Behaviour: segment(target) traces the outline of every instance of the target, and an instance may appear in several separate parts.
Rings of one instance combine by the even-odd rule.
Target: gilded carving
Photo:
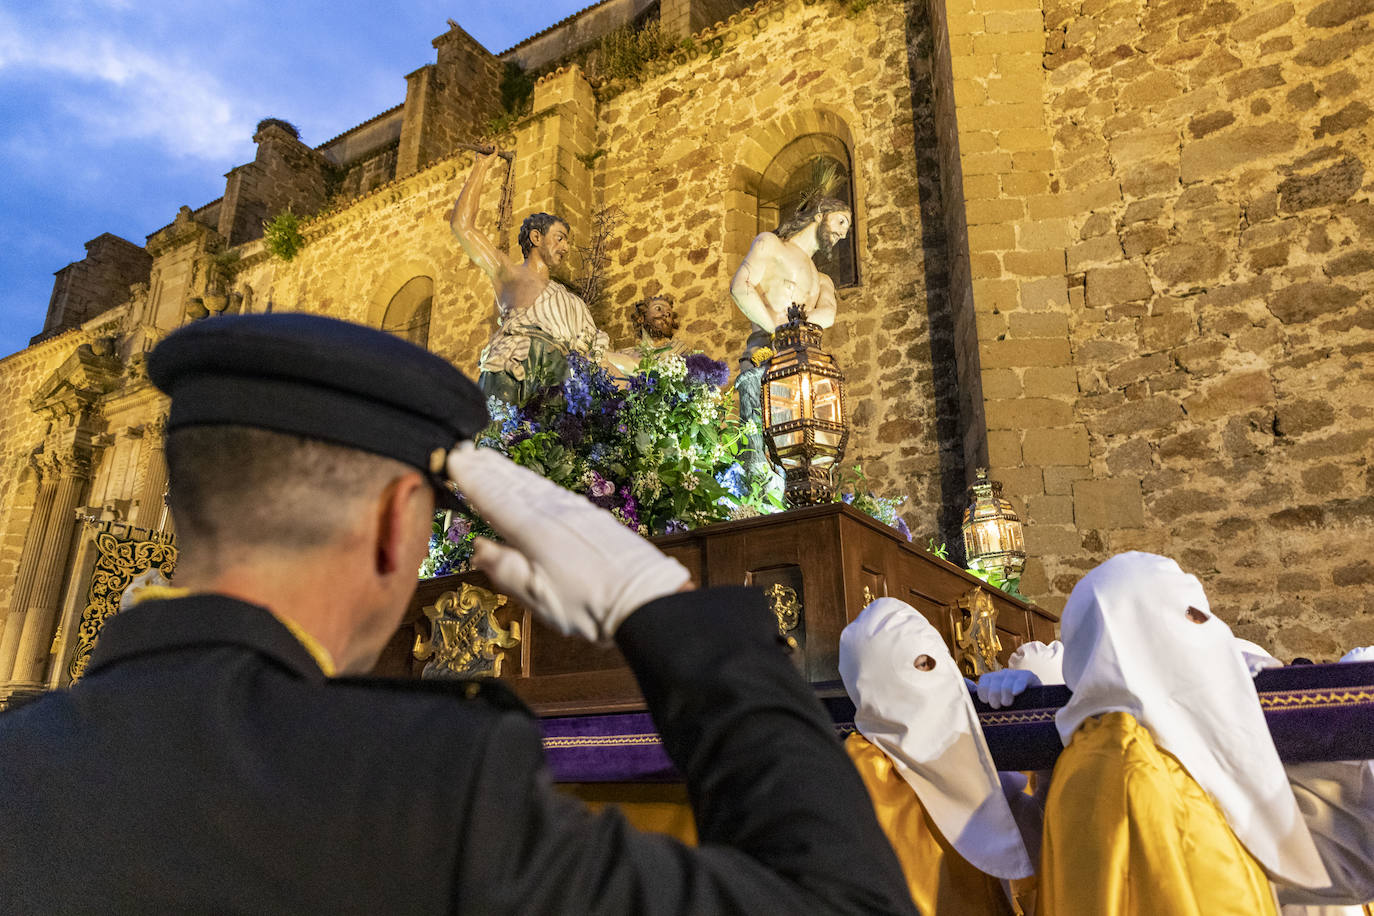
[[[486,676],[499,677],[506,650],[519,646],[521,635],[518,622],[512,621],[508,629],[500,627],[494,613],[507,603],[507,597],[464,582],[458,592],[444,592],[435,604],[424,608],[423,613],[432,626],[428,638],[417,634],[413,652],[417,660],[428,660],[421,676],[428,679],[465,678]]]
[[[796,649],[798,644],[796,638],[790,634],[800,623],[802,608],[795,590],[779,583],[775,583],[764,590],[771,608],[777,620],[778,632],[790,648]]]
[[[85,607],[78,626],[76,645],[67,669],[73,683],[79,680],[84,674],[96,641],[105,621],[119,611],[121,596],[135,577],[155,567],[169,580],[175,568],[178,551],[168,536],[138,539],[135,532],[147,534],[146,530],[119,526],[124,537],[113,533],[105,522],[106,530],[99,531],[95,537],[98,553]]]
[[[961,667],[967,675],[977,677],[1002,667],[998,655],[1001,650],[1001,644],[996,629],[998,610],[991,597],[981,586],[976,586],[967,593],[959,598],[952,607],[958,614],[955,626],[956,645],[962,650]]]

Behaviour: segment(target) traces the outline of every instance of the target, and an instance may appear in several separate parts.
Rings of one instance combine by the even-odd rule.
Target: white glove
[[[1032,671],[1039,677],[1041,684],[1056,685],[1065,683],[1062,672],[1063,644],[1058,639],[1048,644],[1038,641],[1025,642],[1010,655],[1008,662],[1008,668]]]
[[[1357,647],[1349,651],[1342,656],[1339,661],[1343,663],[1348,662],[1363,662],[1374,661],[1374,646]]]
[[[508,543],[501,545],[478,538],[472,564],[487,574],[498,588],[530,607],[550,626],[567,636],[575,633],[594,641],[608,641],[625,618],[649,601],[677,591],[691,579],[688,570],[589,501],[516,464],[498,452],[464,443],[449,453],[447,471],[472,506]]]
[[[1005,668],[982,675],[977,681],[977,692],[979,700],[995,709],[1010,705],[1019,694],[1029,687],[1042,685],[1040,679],[1032,670]]]

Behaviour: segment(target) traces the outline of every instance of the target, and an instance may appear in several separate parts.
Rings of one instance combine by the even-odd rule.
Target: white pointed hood
[[[915,792],[943,836],[976,868],[1001,879],[1029,877],[1034,869],[1003,791],[965,682],[938,632],[911,606],[894,598],[881,598],[871,604],[840,634],[839,669],[847,690],[856,707],[855,724],[859,732],[892,759],[896,770]],[[915,663],[923,656],[930,658],[922,671]]]
[[[1235,835],[1275,879],[1307,887],[1323,886],[1329,880],[1295,801],[1265,721],[1248,668],[1227,625],[1212,614],[1200,582],[1167,558],[1143,553],[1123,553],[1088,572],[1072,592],[1061,619],[1065,681],[1074,694],[1055,718],[1065,746],[1086,718],[1113,711],[1130,712],[1219,805]]]

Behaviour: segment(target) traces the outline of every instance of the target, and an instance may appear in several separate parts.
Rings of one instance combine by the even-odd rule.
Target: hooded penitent
[[[1250,674],[1228,626],[1212,614],[1200,583],[1167,558],[1143,553],[1124,553],[1107,561],[1087,574],[1072,591],[1061,620],[1065,680],[1074,695],[1055,717],[1065,746],[1087,718],[1111,712],[1127,712],[1152,735],[1156,744],[1177,759],[1196,783],[1215,800],[1233,833],[1273,879],[1300,886],[1321,887],[1329,880],[1297,805],[1267,727]]]
[[[841,634],[838,666],[846,688],[856,707],[855,726],[860,733],[888,756],[943,835],[972,866],[1002,879],[1026,878],[1035,872],[1005,797],[964,680],[939,634],[918,611],[897,599],[881,598],[869,605]]]

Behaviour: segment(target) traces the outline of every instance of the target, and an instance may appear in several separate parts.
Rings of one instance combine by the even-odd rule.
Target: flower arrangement
[[[497,449],[518,463],[607,509],[623,523],[646,536],[678,532],[727,518],[743,503],[764,501],[741,483],[736,457],[744,441],[742,425],[730,415],[730,405],[722,390],[730,378],[726,365],[699,353],[681,357],[663,348],[646,353],[626,384],[619,385],[606,369],[575,353],[570,356],[569,375],[562,384],[541,389],[521,408],[493,398],[487,402],[493,421],[477,438],[477,446]],[[437,515],[428,557],[421,568],[421,577],[444,575],[466,568],[475,536],[495,537],[488,525],[473,511],[466,509]]]
[[[730,377],[726,365],[702,354],[675,355],[666,347],[647,352],[627,381],[618,382],[604,367],[572,353],[566,380],[540,390],[521,408],[492,397],[487,401],[492,422],[477,438],[478,447],[494,448],[518,463],[612,512],[622,523],[646,536],[681,532],[712,522],[782,512],[785,507],[768,473],[749,475],[736,459],[746,446],[745,427],[733,414],[725,390]],[[419,571],[422,579],[466,570],[476,536],[499,539],[476,511],[466,508],[436,514],[428,556]],[[895,528],[910,541],[911,531],[898,513],[907,497],[881,497],[871,490],[860,465],[841,478],[836,498]]]

